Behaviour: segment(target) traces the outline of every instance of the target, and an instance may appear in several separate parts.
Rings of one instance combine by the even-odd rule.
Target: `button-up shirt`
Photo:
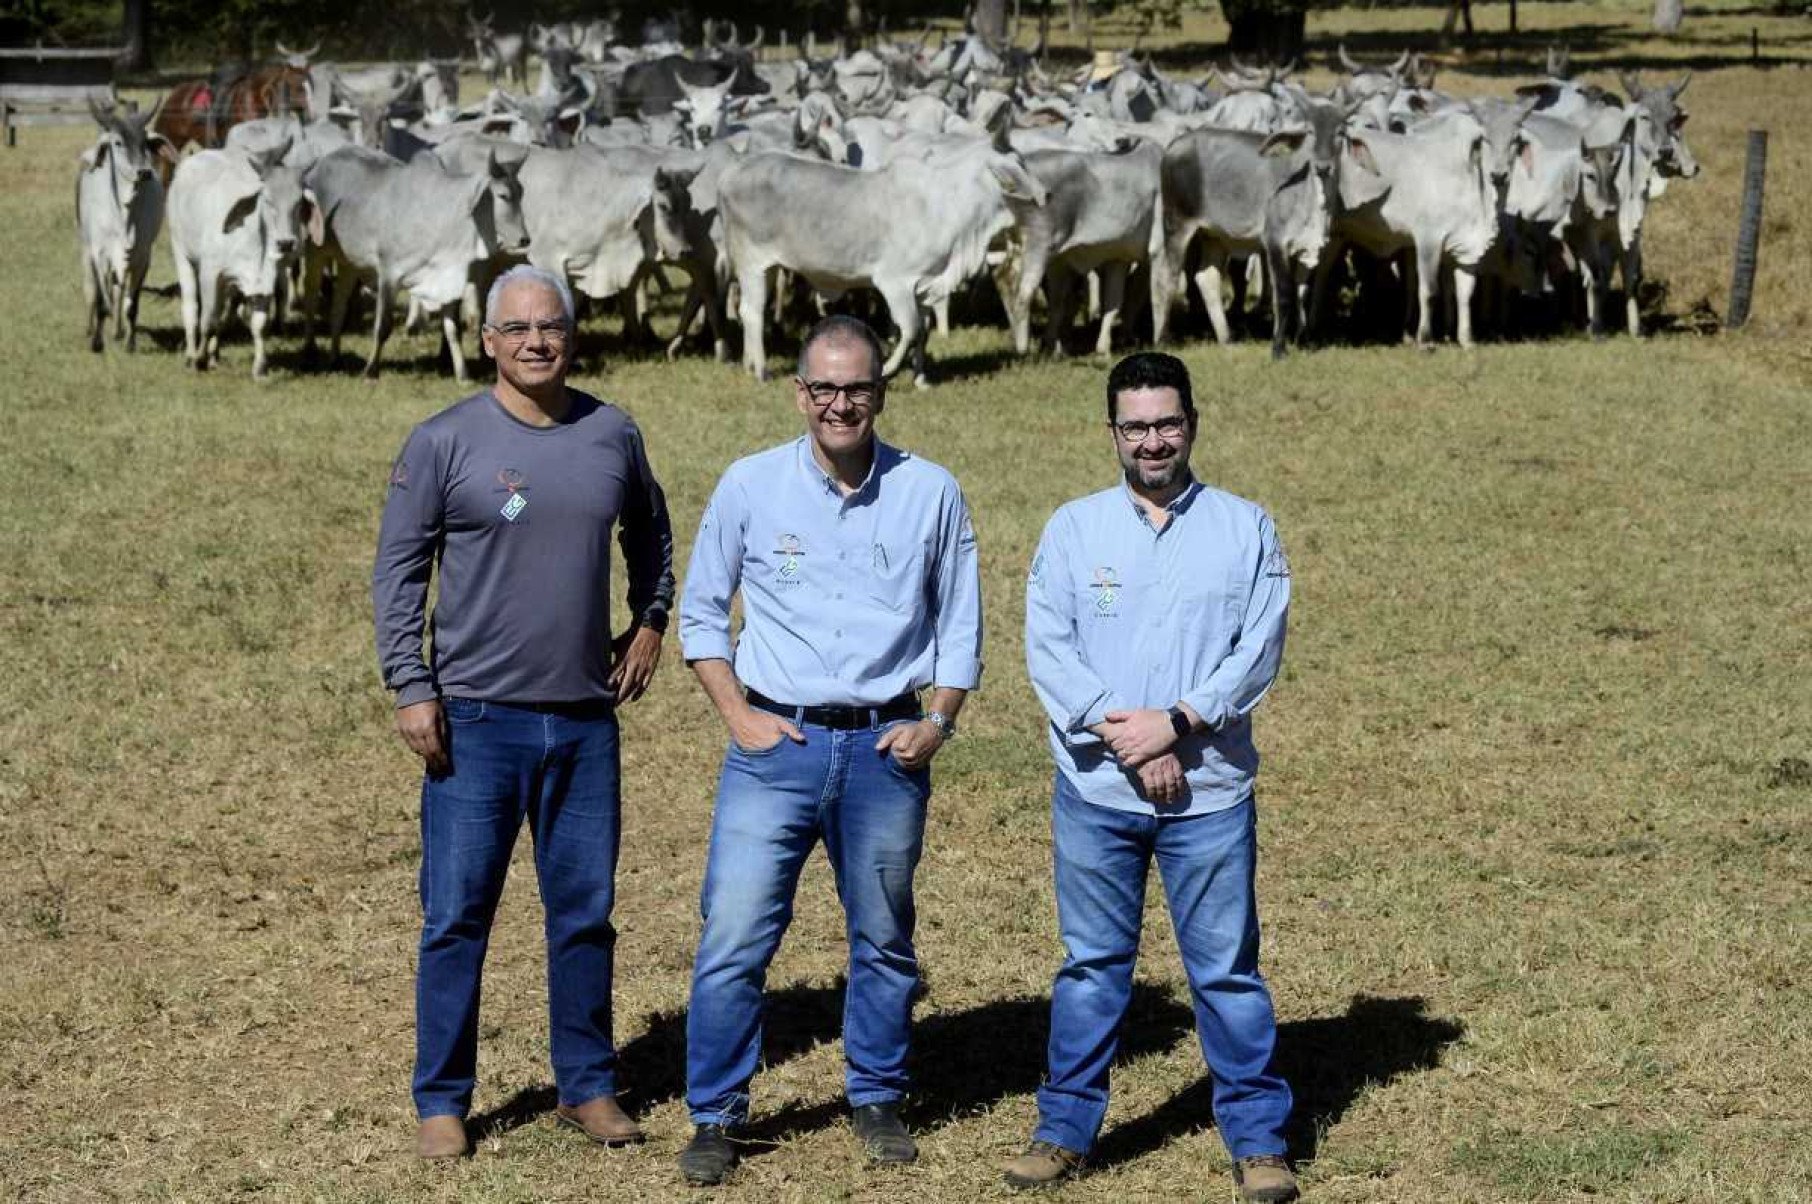
[[[1027,584],[1025,640],[1031,681],[1050,718],[1050,743],[1057,766],[1087,801],[1147,815],[1161,811],[1140,794],[1136,772],[1122,767],[1091,728],[1114,710],[1190,705],[1210,729],[1183,736],[1172,749],[1183,765],[1187,787],[1182,801],[1161,808],[1162,815],[1202,814],[1232,807],[1249,798],[1258,765],[1248,716],[1272,685],[1280,666],[1290,589],[1289,570],[1272,521],[1261,506],[1193,481],[1169,506],[1166,525],[1155,528],[1125,484],[1065,504],[1048,521]]]
[[[741,683],[777,701],[797,705],[876,705],[928,685],[973,690],[981,672],[981,607],[977,547],[963,495],[950,472],[877,440],[873,465],[862,485],[846,496],[814,459],[807,437],[733,462],[720,481],[702,518],[678,611],[685,659],[729,659]],[[732,643],[731,598],[741,588],[744,624]]]

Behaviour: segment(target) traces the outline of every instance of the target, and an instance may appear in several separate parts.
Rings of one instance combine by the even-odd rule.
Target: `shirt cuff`
[[[1237,717],[1235,709],[1225,700],[1216,695],[1205,692],[1185,694],[1181,700],[1197,713],[1208,732],[1216,734]]]
[[[682,659],[688,662],[717,659],[733,663],[733,651],[727,634],[694,631],[682,633]]]
[[[438,698],[438,691],[432,681],[420,681],[407,684],[396,690],[395,705],[397,709]]]
[[[937,687],[974,691],[979,685],[982,666],[980,659],[970,656],[947,656],[939,656],[934,662],[933,683]]]
[[[1064,742],[1067,747],[1077,749],[1098,746],[1104,742],[1090,728],[1105,721],[1106,712],[1120,708],[1110,693],[1103,691],[1072,724],[1070,729],[1061,733]]]

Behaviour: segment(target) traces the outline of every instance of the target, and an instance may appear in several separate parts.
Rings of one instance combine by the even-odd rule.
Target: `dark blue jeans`
[[[906,1091],[910,1014],[919,972],[914,947],[913,875],[920,856],[930,787],[929,769],[909,771],[874,745],[888,725],[847,731],[802,724],[804,745],[784,738],[773,748],[750,753],[731,745],[725,756],[716,799],[702,902],[704,924],[695,961],[687,1029],[687,1101],[693,1123],[742,1124],[749,1114],[749,1089],[761,1051],[761,1002],[767,971],[790,921],[797,880],[810,850],[822,839],[845,912],[850,954],[844,1016],[847,1098],[853,1107],[899,1100]]]
[[[417,1051],[413,1091],[419,1117],[467,1114],[475,1082],[481,974],[492,922],[515,841],[525,817],[532,834],[547,942],[551,1061],[561,1103],[575,1105],[616,1091],[611,999],[616,933],[611,921],[620,830],[618,722],[606,705],[516,705],[450,698],[445,701],[453,772],[423,782],[420,884],[423,918],[417,978]]]
[[[1040,1120],[1034,1137],[1083,1154],[1091,1151],[1107,1110],[1109,1075],[1133,984],[1149,867],[1156,860],[1190,990],[1200,1043],[1211,1076],[1213,1112],[1223,1139],[1233,1158],[1285,1152],[1284,1127],[1293,1105],[1290,1089],[1272,1066],[1276,1027],[1271,999],[1258,969],[1259,934],[1254,887],[1256,856],[1255,809],[1251,800],[1224,811],[1189,817],[1159,817],[1115,810],[1086,802],[1064,776],[1057,774],[1053,803],[1053,850],[1057,903],[1066,959],[1053,984],[1048,1078],[1038,1092]]]

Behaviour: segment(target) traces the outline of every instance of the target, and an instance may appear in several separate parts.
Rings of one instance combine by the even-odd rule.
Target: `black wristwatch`
[[[1190,734],[1193,729],[1193,724],[1186,712],[1179,706],[1172,706],[1167,712],[1176,737],[1180,739]]]

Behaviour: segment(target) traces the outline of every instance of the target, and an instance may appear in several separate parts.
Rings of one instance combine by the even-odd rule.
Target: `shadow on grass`
[[[645,1032],[619,1047],[619,1071],[622,1081],[622,1101],[628,1111],[638,1116],[685,1093],[686,1010],[676,1009],[650,1015]],[[826,987],[795,986],[769,992],[765,995],[763,1065],[772,1068],[840,1035],[844,989],[841,980]],[[528,1124],[553,1111],[559,1099],[553,1086],[542,1084],[521,1090],[497,1108],[470,1117],[467,1130],[479,1136],[492,1136]],[[751,1140],[773,1142],[829,1123],[844,1110],[840,1101],[834,1106],[786,1109],[753,1125],[748,1133]]]
[[[1298,1162],[1314,1160],[1323,1134],[1341,1119],[1365,1088],[1437,1066],[1445,1049],[1461,1037],[1465,1026],[1452,1019],[1428,1016],[1423,999],[1355,996],[1344,1015],[1287,1022],[1278,1027],[1277,1067],[1294,1092],[1295,1106],[1288,1132],[1290,1156]],[[1212,1124],[1212,1086],[1207,1075],[1149,1114],[1118,1126],[1103,1137],[1092,1160],[1097,1168],[1121,1164],[1162,1148],[1174,1140]]]
[[[927,1015],[914,1028],[914,1094],[909,1113],[915,1125],[932,1126],[987,1109],[1005,1097],[1034,1093],[1045,1075],[1050,1003],[1046,995],[998,1000],[956,1013]],[[1193,1012],[1167,989],[1136,982],[1121,1033],[1118,1060],[1122,1062],[1170,1049],[1193,1031]]]

